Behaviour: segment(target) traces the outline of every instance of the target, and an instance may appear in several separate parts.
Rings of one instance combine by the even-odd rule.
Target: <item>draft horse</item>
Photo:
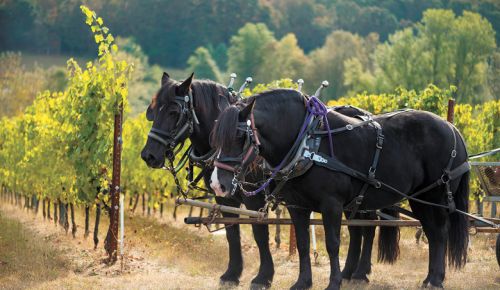
[[[146,116],[153,124],[146,144],[142,151],[142,158],[151,168],[162,168],[165,164],[165,156],[173,157],[175,147],[189,138],[193,147],[189,158],[202,166],[204,182],[208,185],[213,169],[210,160],[214,152],[209,141],[210,133],[220,112],[237,101],[235,97],[231,95],[225,86],[206,80],[194,80],[192,75],[183,82],[179,82],[171,78],[168,74],[164,73],[161,82],[161,87],[148,107]],[[343,277],[349,279],[362,279],[367,280],[366,276],[371,270],[371,253],[374,234],[374,227],[368,227],[360,228],[350,227],[350,242],[347,260],[343,273]],[[254,225],[252,229],[260,252],[260,265],[259,272],[252,282],[253,288],[270,287],[273,278],[274,268],[268,242],[269,236],[268,226],[262,225]],[[220,278],[222,283],[238,284],[243,268],[239,225],[226,228],[226,236],[229,246],[229,261],[227,270]],[[240,191],[236,191],[235,197],[215,197],[217,203],[237,207],[243,202],[248,209],[258,210],[265,205],[264,195],[246,196]],[[398,232],[392,228],[385,228],[380,230],[387,238],[379,242],[379,256],[384,257],[389,260],[396,257],[388,249],[397,246]],[[340,112],[352,116],[369,114],[356,108],[346,106],[335,109]],[[256,172],[251,178],[262,178],[261,172]],[[232,214],[223,213],[226,217],[236,217]],[[365,215],[366,219],[374,219],[372,215]]]
[[[339,289],[342,281],[339,262],[340,229],[343,209],[355,200],[360,201],[359,210],[373,210],[390,206],[404,199],[408,199],[413,213],[420,221],[429,242],[429,261],[428,274],[422,284],[441,287],[445,276],[446,255],[451,265],[461,268],[466,262],[468,238],[468,220],[466,216],[468,208],[469,176],[466,147],[462,137],[455,127],[434,114],[422,111],[408,110],[374,116],[373,122],[366,122],[327,110],[316,97],[308,97],[294,90],[276,89],[253,96],[241,110],[238,106],[229,106],[220,116],[213,133],[213,140],[218,153],[211,179],[212,188],[220,195],[226,196],[243,181],[250,162],[259,155],[265,159],[273,169],[272,178],[285,177],[281,198],[290,206],[289,210],[296,232],[300,263],[299,277],[291,289],[304,289],[312,286],[311,264],[309,253],[309,221],[311,211],[321,212],[323,218],[326,246],[330,259],[331,272],[328,289]],[[292,178],[293,172],[280,172],[298,153],[301,161],[313,163],[308,170]],[[304,140],[311,146],[302,146]]]

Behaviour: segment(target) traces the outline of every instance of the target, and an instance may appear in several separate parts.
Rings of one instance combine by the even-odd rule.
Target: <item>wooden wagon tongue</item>
[[[176,205],[187,205],[204,208],[209,209],[213,211],[227,212],[228,213],[237,214],[246,216],[259,219],[264,219],[267,215],[265,212],[249,210],[245,209],[228,206],[199,201],[200,200],[196,200],[181,198],[176,200]]]

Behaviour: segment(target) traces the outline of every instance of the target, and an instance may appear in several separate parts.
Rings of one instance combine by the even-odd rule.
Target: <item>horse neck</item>
[[[260,155],[269,163],[273,166],[277,166],[285,156],[293,145],[303,123],[305,118],[306,110],[303,100],[296,98],[286,100],[282,98],[281,99],[270,96],[265,98],[257,98],[254,109],[254,116],[259,137],[261,142],[260,151]]]
[[[256,106],[254,110],[254,114],[258,131],[260,135],[261,143],[260,154],[265,159],[273,166],[277,166],[292,147],[296,140],[300,132],[302,126],[304,122],[307,110],[303,100],[299,99],[294,99],[283,103],[283,105],[277,106],[268,104],[274,101],[272,97],[267,99],[266,102],[262,102],[256,101]],[[330,111],[328,115],[328,120],[330,129],[338,128],[342,127],[351,122],[352,118],[346,116],[334,111]]]

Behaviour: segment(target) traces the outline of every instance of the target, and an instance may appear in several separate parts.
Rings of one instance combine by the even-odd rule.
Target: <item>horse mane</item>
[[[235,97],[228,93],[228,89],[224,86],[213,81],[209,80],[196,80],[190,85],[193,91],[194,99],[194,105],[198,110],[203,110],[211,106],[215,106],[219,112],[228,106],[235,103],[237,100]]]
[[[239,113],[240,111],[238,107],[234,105],[228,107],[220,114],[212,132],[211,138],[212,146],[218,148],[227,147],[231,146],[231,142],[236,138],[237,132],[237,124],[239,120]]]

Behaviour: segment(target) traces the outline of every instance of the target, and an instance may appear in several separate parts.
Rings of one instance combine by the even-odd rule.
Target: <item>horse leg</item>
[[[357,269],[361,250],[362,239],[362,235],[361,228],[353,226],[348,226],[349,236],[349,243],[348,252],[345,265],[342,274],[342,278],[345,279],[350,280],[354,271]],[[349,216],[350,212],[346,212],[346,217]],[[356,218],[360,215],[356,213],[355,218]]]
[[[288,210],[290,214],[296,234],[297,247],[299,255],[299,275],[298,279],[291,289],[309,289],[312,285],[312,274],[311,270],[310,249],[310,238],[309,233],[310,215],[311,211],[309,210],[289,208]]]
[[[235,285],[239,285],[239,278],[241,275],[243,268],[243,262],[241,246],[240,235],[240,226],[236,224],[226,227],[226,238],[228,242],[229,246],[229,258],[228,267],[226,271],[220,278],[221,284]],[[229,199],[216,197],[216,203],[236,207],[240,207],[240,202],[233,199]],[[239,215],[227,213],[223,213],[223,217],[239,217]]]
[[[325,233],[325,239],[327,251],[330,259],[330,265],[331,269],[329,285],[326,289],[340,289],[342,278],[340,270],[339,257],[340,236],[342,213],[341,203],[334,199],[328,200],[323,202],[322,211],[323,221]]]
[[[443,287],[442,283],[445,277],[445,263],[447,244],[449,220],[449,216],[445,209],[439,208],[435,208],[409,201],[412,209],[412,210],[420,220],[424,232],[427,237],[429,246],[429,259],[428,274],[426,278],[423,282],[423,286],[426,287],[430,282],[431,286],[442,288]]]
[[[352,276],[352,279],[361,280],[369,282],[367,275],[371,273],[371,259],[373,243],[374,238],[375,234],[375,226],[365,226],[361,227],[362,243],[361,256],[356,269]],[[376,219],[376,213],[369,213],[367,214],[363,214],[362,217],[363,219],[372,220]]]
[[[252,225],[252,227],[254,238],[259,250],[260,258],[260,265],[259,270],[257,275],[251,282],[251,289],[260,289],[272,287],[271,286],[274,274],[274,266],[272,256],[270,251],[269,242],[269,225]],[[247,209],[254,210],[258,210],[265,206],[265,201],[263,195],[259,195],[249,198],[243,198],[244,203]]]

